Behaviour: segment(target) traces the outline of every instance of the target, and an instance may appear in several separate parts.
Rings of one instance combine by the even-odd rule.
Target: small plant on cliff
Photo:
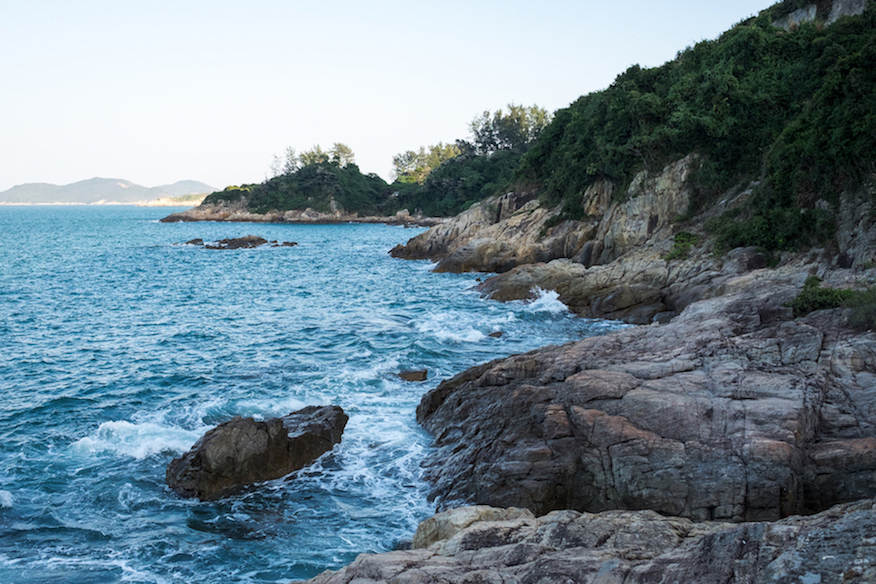
[[[858,292],[846,303],[852,309],[849,318],[849,323],[855,328],[862,330],[876,330],[876,287],[871,287],[864,291]]]
[[[822,280],[814,275],[807,279],[801,292],[788,305],[792,308],[795,317],[803,316],[817,310],[837,308],[844,305],[855,297],[857,293],[852,290],[843,290],[831,288],[821,288]]]
[[[691,248],[697,242],[698,238],[696,235],[688,232],[681,231],[675,234],[673,248],[664,258],[667,261],[679,259],[686,259]]]

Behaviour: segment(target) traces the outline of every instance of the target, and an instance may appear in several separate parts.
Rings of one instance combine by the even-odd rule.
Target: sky
[[[498,110],[510,104],[537,105],[553,112],[585,94],[603,89],[631,65],[658,67],[698,41],[713,39],[735,24],[774,3],[769,0],[732,0],[728,2],[616,0],[445,0],[441,2],[401,0],[311,2],[260,0],[209,0],[130,2],[87,0],[0,0],[0,191],[31,181],[64,184],[97,177],[126,179],[150,188],[192,178],[217,187],[265,181],[273,158],[291,146],[299,151],[340,142],[351,147],[361,170],[390,180],[394,154],[468,136],[469,124],[480,112]]]

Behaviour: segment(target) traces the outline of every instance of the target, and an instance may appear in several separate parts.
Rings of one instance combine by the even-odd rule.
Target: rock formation
[[[631,328],[558,347],[550,347],[488,363],[462,373],[425,394],[418,409],[418,419],[435,437],[436,448],[426,459],[426,475],[442,508],[461,502],[529,508],[537,514],[568,508],[592,512],[613,509],[646,509],[696,520],[773,520],[795,513],[822,510],[833,504],[873,496],[876,483],[876,333],[857,333],[846,326],[841,308],[794,319],[786,303],[794,297],[809,271],[788,269],[762,270],[727,279],[722,296],[693,303],[668,325]]]
[[[648,584],[657,582],[695,584],[733,583],[770,584],[777,582],[862,584],[876,581],[876,501],[868,500],[838,506],[815,516],[790,518],[773,523],[730,524],[714,522],[694,523],[686,519],[663,517],[651,511],[609,511],[598,514],[559,511],[537,518],[521,509],[463,508],[442,513],[422,523],[415,537],[416,549],[379,554],[362,554],[348,566],[336,572],[327,571],[308,581],[312,584],[357,584],[392,582],[412,584],[495,583]]]
[[[692,155],[669,165],[659,173],[641,171],[630,184],[625,202],[612,202],[613,185],[605,181],[598,182],[583,192],[580,211],[589,218],[581,221],[561,221],[561,208],[547,209],[541,207],[534,193],[511,193],[478,203],[462,214],[417,236],[403,246],[398,246],[391,252],[393,256],[406,259],[438,259],[437,271],[463,272],[467,271],[505,272],[517,266],[561,258],[570,258],[586,267],[598,263],[606,263],[637,247],[668,240],[672,233],[672,219],[686,211],[690,196],[688,177],[699,159]]]
[[[195,443],[191,450],[168,464],[165,481],[177,493],[186,497],[196,497],[202,500],[214,500],[237,492],[247,485],[279,478],[308,465],[339,442],[348,418],[339,406],[309,406],[281,418],[258,421],[251,418],[236,417],[209,431]]]

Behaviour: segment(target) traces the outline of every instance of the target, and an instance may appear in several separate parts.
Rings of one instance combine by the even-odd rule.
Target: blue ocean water
[[[123,207],[6,207],[0,214],[0,583],[62,583],[287,582],[346,565],[359,553],[385,551],[412,534],[418,522],[433,512],[418,466],[431,441],[415,422],[415,408],[423,392],[470,366],[499,357],[610,330],[617,324],[573,318],[550,292],[531,304],[484,301],[471,289],[478,275],[433,274],[428,263],[392,259],[386,252],[420,231],[381,225],[337,225],[321,226],[157,222],[175,209]],[[166,463],[189,448],[207,429],[236,415],[262,418],[286,414],[307,404],[340,404],[350,417],[342,443],[308,469],[219,502],[204,503],[178,498],[163,483]],[[212,251],[183,243],[195,238],[213,240],[252,234],[300,245],[249,250]],[[394,373],[407,368],[428,368],[428,381],[404,383]]]

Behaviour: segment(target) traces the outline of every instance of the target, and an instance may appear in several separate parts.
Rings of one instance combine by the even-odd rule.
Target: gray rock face
[[[636,327],[558,347],[549,347],[476,367],[440,384],[422,398],[417,418],[435,437],[436,450],[426,459],[426,475],[442,508],[461,502],[529,508],[537,514],[567,508],[591,512],[613,509],[645,509],[696,520],[771,520],[876,494],[876,335],[847,330],[841,310],[823,311],[795,321],[785,304],[799,288],[765,270],[726,282],[726,295],[691,304],[669,325]]]
[[[686,211],[690,195],[687,180],[698,159],[692,155],[669,165],[659,173],[642,171],[632,180],[625,202],[611,202],[614,185],[604,181],[595,183],[582,194],[580,211],[589,218],[581,221],[564,221],[554,225],[561,209],[546,209],[540,206],[533,193],[510,193],[483,201],[445,223],[417,236],[403,246],[398,246],[391,252],[393,256],[406,259],[431,259],[439,261],[436,272],[461,272],[470,271],[505,272],[517,266],[568,257],[586,266],[608,262],[646,242],[666,240],[672,234],[672,219]]]
[[[408,551],[360,555],[353,563],[337,572],[326,572],[308,581],[312,584],[364,584],[394,582],[410,584],[475,583],[651,584],[656,583],[715,584],[772,584],[776,582],[862,584],[876,581],[876,504],[872,499],[839,506],[814,516],[789,518],[775,523],[730,524],[714,522],[694,523],[686,519],[663,517],[651,511],[609,511],[598,514],[559,511],[537,518],[518,509],[462,508],[437,515],[420,525],[417,536],[424,546]]]
[[[249,418],[236,417],[209,431],[195,443],[191,450],[169,464],[166,471],[166,482],[177,493],[186,497],[196,497],[202,500],[214,500],[237,492],[247,485],[279,478],[308,465],[339,442],[348,418],[339,406],[309,406],[287,416],[260,421]]]

